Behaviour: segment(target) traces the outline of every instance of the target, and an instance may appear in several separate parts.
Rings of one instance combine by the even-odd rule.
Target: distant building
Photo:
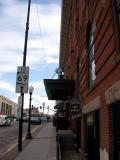
[[[7,115],[12,115],[16,116],[17,114],[17,104],[6,97],[5,97],[1,95],[0,96],[0,114]]]
[[[34,107],[32,106],[31,110],[31,114],[39,114],[39,110],[38,107]],[[27,108],[23,110],[23,113],[27,115],[29,114],[29,108]]]

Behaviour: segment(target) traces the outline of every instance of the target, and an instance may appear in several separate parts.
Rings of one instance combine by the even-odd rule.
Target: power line
[[[35,0],[36,7],[36,11],[38,22],[39,32],[40,30],[41,41],[42,47],[41,47],[43,51],[44,56],[45,58],[45,50],[43,40],[42,31],[41,31],[40,18],[38,12],[37,0]]]
[[[46,50],[44,46],[44,41],[41,27],[40,19],[38,5],[37,0],[34,0],[36,8],[35,6],[36,10],[36,12],[38,24],[39,32],[41,39],[41,48],[43,52],[43,58],[47,57],[46,56]],[[47,70],[46,71],[48,76],[49,71]],[[43,76],[45,77],[44,74]],[[44,62],[44,64],[45,64],[45,63]]]

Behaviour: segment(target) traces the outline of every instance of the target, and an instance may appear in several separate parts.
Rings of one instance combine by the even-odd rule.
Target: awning
[[[49,100],[67,100],[72,98],[73,96],[73,92],[75,88],[75,81],[73,80],[55,79],[44,79],[44,83],[47,95]]]

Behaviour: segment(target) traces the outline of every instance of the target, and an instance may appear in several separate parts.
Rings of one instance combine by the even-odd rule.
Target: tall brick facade
[[[60,67],[63,68],[65,77],[67,79],[74,79],[77,83],[77,78],[79,74],[79,81],[76,85],[76,89],[74,94],[75,98],[78,93],[79,93],[78,99],[80,103],[81,111],[81,116],[79,122],[81,125],[80,132],[80,143],[79,148],[82,156],[89,160],[92,156],[92,160],[117,160],[117,158],[120,158],[118,153],[119,152],[119,147],[116,147],[118,151],[114,152],[115,148],[118,144],[114,137],[114,130],[112,124],[116,122],[116,123],[120,124],[120,120],[114,118],[112,119],[114,112],[111,108],[115,107],[115,102],[119,106],[120,96],[120,63],[119,40],[117,26],[117,11],[115,4],[116,0],[63,0],[62,9],[61,31],[60,54]],[[88,56],[88,52],[87,43],[89,43],[89,23],[91,24],[92,30],[92,37],[90,53],[93,48],[92,57],[94,60],[95,77],[92,83],[92,87],[88,85],[90,76],[89,73]],[[94,145],[92,150],[90,150],[90,146]],[[90,139],[94,138],[93,139],[93,145]],[[93,138],[91,133],[94,133]],[[95,152],[100,155],[95,155]],[[77,92],[78,88],[79,86],[79,92]],[[77,121],[74,118],[73,121]]]

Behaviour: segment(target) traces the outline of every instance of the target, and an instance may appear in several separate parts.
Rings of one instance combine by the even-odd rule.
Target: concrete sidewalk
[[[52,122],[48,122],[50,123],[47,123],[44,127],[35,138],[34,136],[32,140],[24,150],[18,154],[18,156],[14,159],[17,160],[55,160],[57,159],[56,150],[56,130],[53,126]]]

